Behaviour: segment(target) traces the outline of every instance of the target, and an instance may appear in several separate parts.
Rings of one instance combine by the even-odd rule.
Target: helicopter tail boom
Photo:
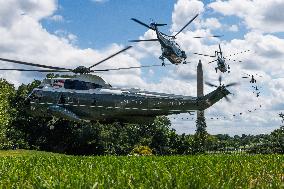
[[[199,102],[199,106],[200,110],[204,110],[208,108],[223,98],[226,98],[227,100],[227,95],[232,94],[223,86],[219,86],[218,88],[204,96],[199,98],[198,100]]]

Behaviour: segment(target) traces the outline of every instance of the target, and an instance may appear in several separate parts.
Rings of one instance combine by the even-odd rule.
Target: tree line
[[[0,79],[0,149],[31,149],[79,155],[127,155],[140,150],[143,153],[149,154],[149,152],[158,155],[178,155],[208,153],[234,153],[238,152],[245,153],[278,153],[283,154],[284,150],[284,127],[282,126],[269,134],[255,135],[230,136],[226,134],[211,135],[206,132],[206,122],[205,118],[200,118],[196,120],[196,133],[192,135],[188,134],[178,134],[171,126],[170,120],[164,116],[157,117],[151,124],[123,124],[119,123],[105,124],[97,122],[74,122],[53,117],[47,118],[35,117],[26,113],[27,106],[25,102],[26,97],[34,88],[40,84],[40,81],[35,81],[27,85],[23,84],[16,89],[13,85],[3,79]]]

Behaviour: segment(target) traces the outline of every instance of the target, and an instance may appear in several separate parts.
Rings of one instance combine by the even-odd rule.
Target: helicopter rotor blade
[[[224,56],[224,59],[231,61],[237,62],[241,63],[242,61],[231,59],[225,58]]]
[[[217,57],[214,55],[215,56],[205,54],[197,53],[192,53],[194,54],[203,56],[212,57]]]
[[[146,39],[144,40],[129,40],[129,42],[144,42],[147,41],[145,42],[150,41],[160,41],[157,39]]]
[[[250,77],[251,75],[252,77],[252,75],[245,73],[244,74]]]
[[[240,54],[251,51],[249,50],[244,50],[246,51],[242,51],[237,53],[231,54],[225,57],[228,57]]]
[[[234,83],[230,83],[225,86],[226,87],[236,86],[240,84],[237,82],[232,82]]]
[[[127,46],[127,47],[115,53],[104,59],[89,67],[89,69],[90,69],[100,64],[113,57],[131,48],[133,46]]]
[[[31,72],[71,72],[73,71],[65,70],[38,70],[24,69],[0,69],[0,71],[16,71]]]
[[[225,100],[230,103],[231,103],[231,101],[229,97],[225,95],[224,96]]]
[[[168,24],[154,24],[157,26],[166,26]]]
[[[219,45],[219,52],[222,53],[221,47],[219,43],[218,47]]]
[[[38,67],[45,68],[53,69],[58,70],[67,70],[71,71],[71,69],[64,68],[51,66],[44,65],[38,64],[27,62],[21,61],[10,59],[0,58],[1,62],[2,61],[13,63],[25,65]]]
[[[212,87],[216,87],[217,89],[218,86],[213,84],[209,82],[205,82],[205,84]]]
[[[218,79],[220,86],[222,83],[222,76],[220,74]]]
[[[217,59],[209,62],[208,63],[208,64],[212,63],[216,61],[217,61]]]
[[[196,17],[200,14],[198,14],[194,16],[186,25],[177,32],[174,36],[175,37],[185,29],[192,21],[196,19]]]
[[[219,38],[224,37],[224,35],[214,35],[210,37]]]
[[[155,30],[153,28],[146,24],[142,22],[137,19],[133,18],[130,19],[133,20],[133,21],[142,25],[148,28],[148,29]]]
[[[91,72],[101,72],[112,71],[121,70],[136,69],[141,68],[156,67],[161,67],[164,65],[160,65],[154,64],[156,65],[152,65],[138,66],[129,67],[115,68],[105,69],[95,70],[91,70]],[[168,66],[169,65],[175,65],[173,64],[164,64]]]
[[[205,37],[199,36],[195,36],[192,38],[199,38],[197,39],[206,38],[211,38],[209,37],[220,38],[224,36],[225,35],[215,35],[211,36],[203,36]]]

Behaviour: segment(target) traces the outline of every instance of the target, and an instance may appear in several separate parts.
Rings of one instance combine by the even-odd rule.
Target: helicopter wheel
[[[162,55],[158,58],[161,60],[162,60],[162,66],[165,66],[164,58],[165,59]]]

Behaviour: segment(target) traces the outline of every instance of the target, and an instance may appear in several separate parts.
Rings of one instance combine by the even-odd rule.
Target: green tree
[[[196,132],[194,136],[194,140],[193,151],[195,153],[204,153],[206,151],[207,147],[206,145],[208,134],[206,130],[206,121],[204,116],[199,116],[196,121]]]
[[[270,135],[271,140],[272,144],[272,148],[274,148],[271,150],[275,153],[277,153],[284,154],[284,126],[281,126],[280,128],[273,131]]]
[[[11,148],[11,144],[12,145],[7,136],[7,134],[9,131],[9,124],[11,123],[13,112],[15,111],[11,106],[11,98],[12,100],[15,94],[15,89],[13,85],[8,83],[6,80],[2,79],[0,79],[0,149],[4,149]]]

